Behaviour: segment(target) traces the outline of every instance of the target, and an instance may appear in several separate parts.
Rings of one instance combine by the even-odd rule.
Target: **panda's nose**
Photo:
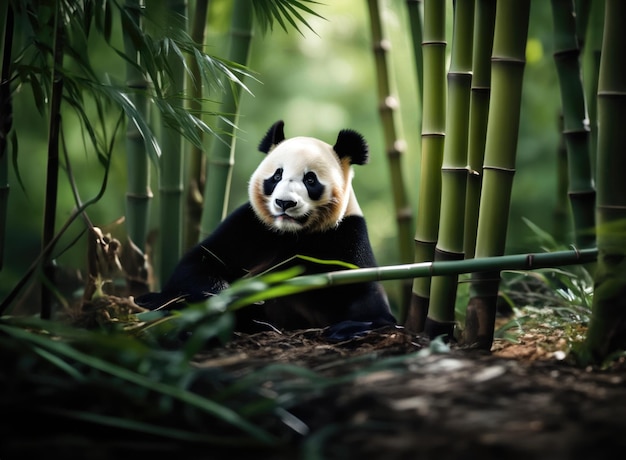
[[[276,199],[275,201],[276,205],[284,211],[297,205],[295,201],[287,200]]]

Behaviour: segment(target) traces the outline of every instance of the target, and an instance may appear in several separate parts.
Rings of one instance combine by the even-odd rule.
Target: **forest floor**
[[[295,365],[312,371],[326,383],[290,408],[294,426],[302,431],[301,441],[286,452],[256,453],[254,458],[379,459],[543,459],[547,460],[605,458],[626,448],[626,363],[622,357],[605,369],[577,366],[568,359],[567,350],[576,331],[555,328],[546,312],[512,333],[511,339],[496,339],[490,352],[463,349],[409,334],[400,328],[385,328],[341,343],[331,343],[322,338],[320,329],[285,333],[269,332],[239,336],[227,345],[204,353],[195,361],[202,367],[216,367],[243,375],[273,364]],[[269,390],[278,383],[270,379],[265,384]]]

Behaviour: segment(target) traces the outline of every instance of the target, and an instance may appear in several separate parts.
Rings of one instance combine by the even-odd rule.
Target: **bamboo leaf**
[[[313,32],[315,32],[310,25],[302,15],[300,11],[310,14],[319,18],[324,19],[324,18],[307,5],[321,5],[322,3],[311,0],[257,0],[253,2],[255,15],[262,31],[273,30],[274,21],[276,21],[285,32],[288,32],[287,22],[300,33],[302,33],[297,23],[302,24]]]

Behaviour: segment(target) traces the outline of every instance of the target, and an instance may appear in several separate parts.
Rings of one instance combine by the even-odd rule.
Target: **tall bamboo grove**
[[[497,4],[492,60],[491,93],[483,170],[483,182],[481,194],[475,257],[490,257],[504,254],[512,185],[514,175],[520,116],[522,84],[525,62],[525,52],[529,22],[530,0],[519,0],[514,2],[501,2]],[[464,341],[469,345],[479,348],[490,349],[493,341],[497,297],[501,273],[495,271],[472,274],[469,303],[467,308]]]

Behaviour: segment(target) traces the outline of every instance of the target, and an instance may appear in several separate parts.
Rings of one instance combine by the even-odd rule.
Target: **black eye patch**
[[[282,179],[283,169],[279,167],[273,174],[272,176],[268,178],[263,181],[263,190],[264,194],[268,196],[272,194],[276,186]]]
[[[319,182],[317,175],[313,172],[307,172],[303,178],[303,182],[307,190],[309,197],[313,200],[319,200],[324,192],[324,185]]]

